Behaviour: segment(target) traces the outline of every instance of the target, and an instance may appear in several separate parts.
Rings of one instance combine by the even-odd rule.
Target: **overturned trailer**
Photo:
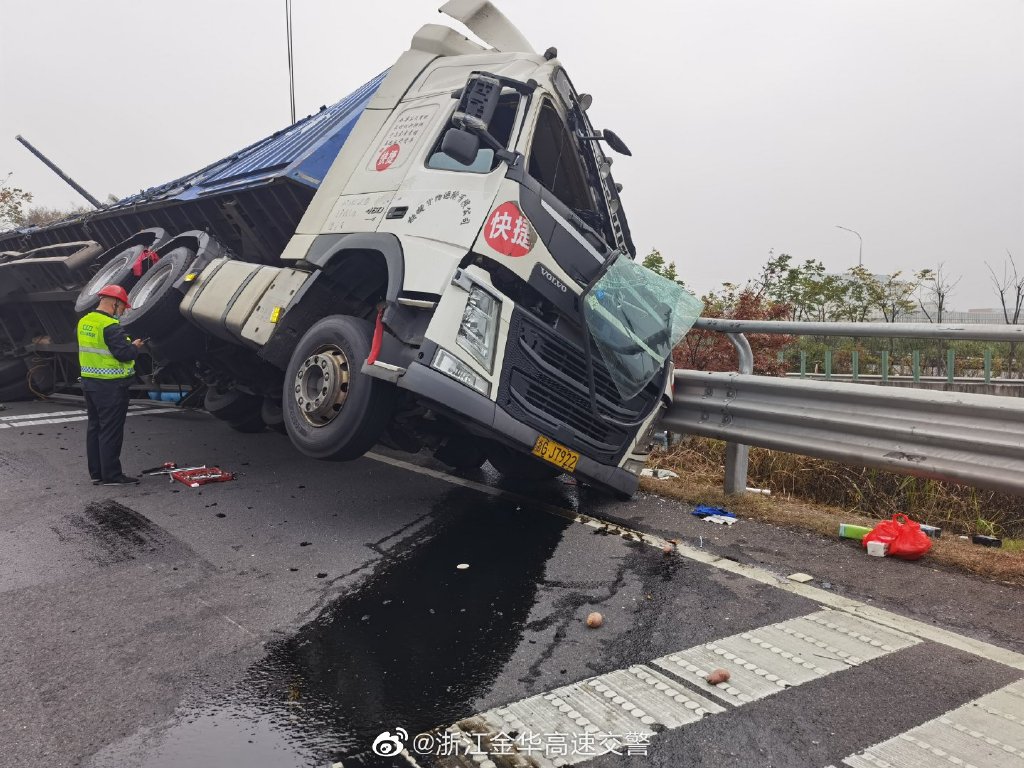
[[[387,74],[382,73],[342,100],[185,177],[150,188],[101,208],[45,226],[22,228],[0,233],[0,402],[77,386],[78,375],[75,324],[79,314],[92,308],[93,300],[79,301],[83,288],[89,285],[91,295],[106,282],[116,282],[130,290],[150,266],[146,254],[158,251],[178,235],[188,235],[175,246],[194,250],[211,241],[245,261],[274,265],[367,103]],[[180,370],[169,371],[164,386],[190,383],[190,376]],[[152,379],[138,383],[138,389],[159,389],[160,382]],[[151,374],[154,370],[143,360],[142,373]]]

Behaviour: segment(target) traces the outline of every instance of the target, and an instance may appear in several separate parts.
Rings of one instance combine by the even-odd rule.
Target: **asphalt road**
[[[333,464],[305,460],[278,434],[240,435],[204,414],[139,408],[129,419],[124,465],[133,472],[168,461],[214,464],[242,474],[233,482],[193,489],[155,477],[127,490],[91,486],[84,465],[84,419],[74,403],[11,404],[0,421],[0,765],[120,767],[221,766],[504,765],[496,739],[545,725],[546,752],[537,757],[602,766],[829,766],[1014,683],[1024,677],[1024,591],[919,563],[869,559],[853,544],[742,520],[728,529],[701,522],[677,503],[646,495],[622,504],[578,487],[567,477],[536,488],[505,488],[489,470],[453,476],[427,457],[379,452],[353,463]],[[413,749],[411,736],[458,723],[461,734],[486,733],[490,756],[458,757]],[[996,748],[984,740],[972,755],[984,766],[989,751],[1024,760],[1024,697],[1010,691],[1009,730]],[[733,674],[736,694],[704,684],[682,666],[709,648]],[[605,755],[587,752],[584,736],[624,717],[646,733],[626,750],[625,724]],[[409,756],[381,757],[371,750],[383,731],[399,738]],[[822,651],[780,681],[777,671],[794,665],[788,643]],[[796,570],[815,577],[806,588],[784,578]],[[603,614],[604,626],[588,629],[584,620],[592,610]],[[665,538],[679,539],[679,552],[663,553]],[[846,641],[867,649],[851,662]],[[568,739],[579,753],[551,750]]]

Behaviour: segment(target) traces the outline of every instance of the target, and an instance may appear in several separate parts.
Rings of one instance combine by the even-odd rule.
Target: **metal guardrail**
[[[985,395],[917,390],[893,390],[830,382],[808,381],[731,373],[677,371],[673,406],[662,421],[669,430],[725,440],[732,444],[751,445],[906,474],[953,481],[1009,493],[1024,494],[1024,401]],[[743,467],[742,486],[736,481],[728,492],[742,492],[747,474]]]
[[[781,334],[799,336],[820,336],[933,339],[952,339],[1009,342],[1024,342],[1024,325],[903,323],[805,322],[736,320],[717,318],[699,318],[693,328],[728,333],[757,334]]]
[[[947,480],[1009,493],[1024,494],[1024,401],[988,395],[920,390],[871,388],[850,384],[752,375],[753,355],[745,333],[890,338],[929,338],[998,341],[1024,341],[1024,326],[900,323],[807,323],[699,318],[694,328],[725,333],[737,349],[739,373],[713,373],[684,370],[676,372],[674,403],[661,422],[669,430],[721,439],[727,442],[725,492],[742,494],[746,489],[749,445],[919,476]]]

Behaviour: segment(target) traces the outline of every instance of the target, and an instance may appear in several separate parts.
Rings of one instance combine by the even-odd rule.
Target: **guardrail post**
[[[880,363],[881,369],[881,379],[883,383],[887,383],[889,380],[889,351],[884,349],[881,353],[881,359]]]
[[[851,354],[851,372],[853,381],[857,381],[859,374],[859,350],[853,350]]]
[[[824,354],[825,380],[831,380],[832,376],[832,350],[827,349]]]
[[[726,494],[741,494],[746,492],[749,457],[749,447],[745,445],[730,442],[726,443],[724,490]],[[748,340],[742,333],[726,333],[727,337],[736,349],[738,356],[738,373],[743,374],[753,374],[753,353]]]
[[[992,349],[986,349],[984,353],[984,380],[987,385],[991,382],[992,364]]]
[[[947,382],[951,384],[954,382],[955,364],[955,350],[952,348],[947,349],[946,372]]]
[[[915,383],[920,382],[921,375],[920,354],[920,350],[914,350],[912,354],[912,369],[913,379]]]
[[[806,378],[807,366],[807,351],[800,351],[800,378]]]

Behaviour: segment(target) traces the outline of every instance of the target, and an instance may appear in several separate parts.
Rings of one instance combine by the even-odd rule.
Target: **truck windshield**
[[[584,298],[583,309],[586,323],[598,351],[618,392],[624,400],[632,399],[660,372],[673,349],[696,321],[703,308],[702,302],[679,285],[620,255],[612,264]]]

